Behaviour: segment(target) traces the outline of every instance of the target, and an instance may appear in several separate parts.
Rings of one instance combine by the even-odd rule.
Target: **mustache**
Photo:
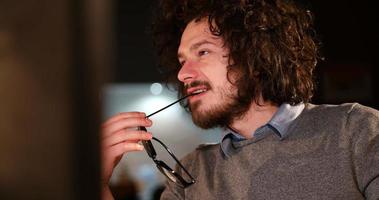
[[[193,87],[204,86],[209,90],[212,88],[209,82],[205,81],[201,81],[197,80],[189,83],[186,83],[184,84],[182,94],[187,95],[188,95],[187,93],[188,89]]]

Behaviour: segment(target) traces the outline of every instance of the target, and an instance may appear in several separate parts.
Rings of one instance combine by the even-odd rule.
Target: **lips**
[[[195,101],[195,100],[200,98],[201,97],[213,88],[211,86],[208,81],[202,81],[196,80],[194,81],[189,83],[185,83],[184,86],[184,92],[186,95],[190,95],[189,100],[191,101]]]
[[[187,90],[187,94],[196,95],[200,94],[207,91],[208,89],[205,87],[193,87],[195,88],[190,88]]]
[[[190,94],[195,95],[208,91],[206,89],[199,89],[197,90],[196,90]]]

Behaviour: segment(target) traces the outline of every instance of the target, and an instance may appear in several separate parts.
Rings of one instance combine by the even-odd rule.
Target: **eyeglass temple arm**
[[[150,158],[155,159],[157,155],[155,150],[150,140],[146,141],[143,140],[142,143],[146,151]],[[139,125],[138,130],[141,130],[147,132],[147,129],[145,127],[141,126],[140,127]]]

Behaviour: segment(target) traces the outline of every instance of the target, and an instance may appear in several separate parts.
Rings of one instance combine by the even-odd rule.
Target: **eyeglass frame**
[[[184,179],[181,175],[167,165],[164,161],[156,159],[157,155],[157,154],[153,145],[151,141],[149,140],[142,140],[142,143],[148,155],[154,162],[161,173],[166,176],[167,179],[173,182],[179,186],[183,188],[186,188],[191,185],[195,183],[196,181],[182,164],[165,144],[157,138],[153,137],[152,139],[156,141],[162,145],[169,154],[176,162],[178,165],[185,173],[191,180],[189,182]],[[147,132],[147,130],[144,126],[139,126],[138,129]],[[172,173],[169,175],[173,175],[174,176],[169,176],[166,172]]]

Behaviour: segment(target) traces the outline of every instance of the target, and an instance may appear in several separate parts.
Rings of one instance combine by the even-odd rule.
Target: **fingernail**
[[[139,150],[143,150],[144,149],[143,145],[137,144],[137,149]]]

